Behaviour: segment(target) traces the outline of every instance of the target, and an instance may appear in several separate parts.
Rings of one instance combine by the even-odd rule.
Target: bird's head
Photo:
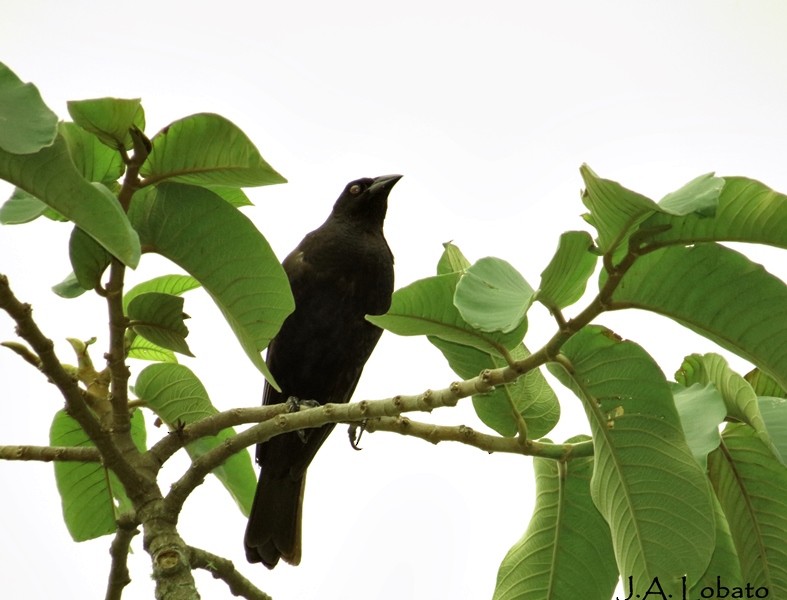
[[[376,226],[382,226],[387,210],[387,201],[390,190],[402,176],[397,174],[380,176],[375,178],[362,178],[348,183],[334,205],[332,216],[336,218],[347,219],[360,223],[365,223]]]

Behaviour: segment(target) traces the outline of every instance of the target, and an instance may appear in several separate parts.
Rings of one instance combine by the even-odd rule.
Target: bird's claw
[[[320,406],[320,403],[314,400],[302,400],[294,396],[289,396],[285,402],[286,408],[288,413],[294,413],[298,412],[303,408],[315,408]],[[300,429],[295,432],[302,443],[306,444],[308,439],[308,430]]]
[[[319,402],[315,400],[303,400],[297,397],[293,396],[289,396],[285,402],[287,412],[292,413],[297,412],[303,408],[315,408],[320,406]]]
[[[349,439],[351,446],[354,450],[359,451],[363,449],[359,445],[363,433],[365,430],[366,422],[364,421],[360,423],[353,423],[349,425],[348,429],[348,433]]]

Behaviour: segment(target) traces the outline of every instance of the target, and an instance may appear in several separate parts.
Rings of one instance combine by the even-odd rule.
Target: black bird
[[[295,300],[295,309],[268,348],[267,365],[283,392],[277,391],[266,382],[263,399],[265,405],[285,402],[289,397],[321,403],[345,403],[350,400],[365,364],[383,331],[364,319],[367,314],[382,314],[389,310],[394,281],[393,256],[383,234],[389,192],[402,175],[388,175],[351,181],[338,198],[328,219],[317,229],[308,234],[283,262]],[[281,558],[293,565],[299,564],[301,557],[301,524],[303,493],[306,471],[314,456],[333,428],[332,424],[320,428],[279,435],[257,446],[257,459],[261,472],[244,539],[247,559],[250,563],[261,562],[271,570]]]

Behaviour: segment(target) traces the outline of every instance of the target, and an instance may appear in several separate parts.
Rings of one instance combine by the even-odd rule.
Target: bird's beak
[[[402,178],[402,175],[396,174],[391,175],[385,175],[374,178],[373,182],[369,188],[369,193],[374,194],[383,193],[387,195],[395,184]]]

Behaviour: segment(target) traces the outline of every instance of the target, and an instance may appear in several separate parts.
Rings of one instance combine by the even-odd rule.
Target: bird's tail
[[[303,494],[305,482],[305,475],[298,479],[269,475],[270,470],[263,468],[260,475],[244,539],[247,560],[252,563],[261,562],[271,570],[281,558],[291,565],[299,565],[301,558],[301,525]]]

